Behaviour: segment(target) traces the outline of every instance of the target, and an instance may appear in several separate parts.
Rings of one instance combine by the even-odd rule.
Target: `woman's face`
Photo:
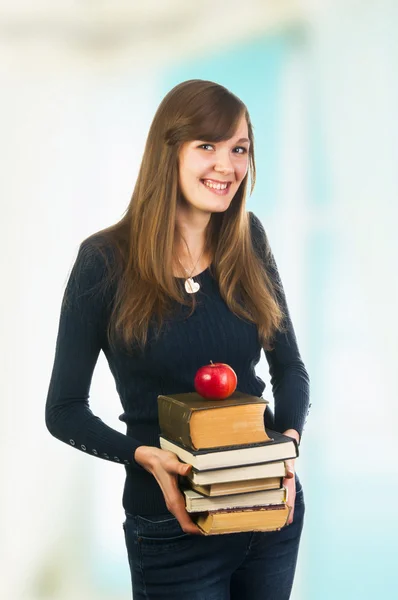
[[[194,212],[198,211],[207,213],[220,212],[227,210],[242,181],[247,174],[249,158],[248,152],[250,143],[248,137],[248,129],[246,120],[243,115],[234,134],[230,139],[216,143],[203,140],[188,141],[182,145],[179,156],[179,183],[182,194],[186,202]]]

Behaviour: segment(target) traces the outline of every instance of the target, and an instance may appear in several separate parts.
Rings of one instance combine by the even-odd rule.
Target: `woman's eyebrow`
[[[245,142],[250,144],[250,140],[247,138],[241,138],[235,142],[233,143],[238,144],[245,143]],[[197,140],[193,140],[196,142],[198,141],[202,142],[211,143],[217,143],[215,142],[210,142],[205,140],[209,138],[201,138]]]

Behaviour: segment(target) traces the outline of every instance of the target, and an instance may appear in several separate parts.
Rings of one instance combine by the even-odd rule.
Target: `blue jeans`
[[[148,516],[135,516],[127,514],[123,524],[131,574],[134,600],[289,600],[294,576],[305,509],[302,487],[297,479],[297,491],[293,524],[274,532],[254,532],[206,536],[198,536],[184,533],[176,520],[171,514]]]

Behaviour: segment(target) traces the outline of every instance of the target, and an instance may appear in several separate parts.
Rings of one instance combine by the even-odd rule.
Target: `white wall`
[[[56,19],[48,6],[30,28],[27,4],[3,4],[0,11],[1,167],[0,189],[2,234],[1,339],[0,463],[3,483],[0,498],[0,595],[11,599],[127,599],[129,582],[120,523],[123,518],[121,507],[122,468],[75,453],[49,436],[44,427],[44,405],[52,364],[61,297],[78,245],[87,235],[117,220],[128,204],[148,126],[159,100],[158,85],[164,66],[175,59],[177,46],[169,42],[183,31],[186,39],[190,24],[195,32],[189,53],[209,52],[208,43],[225,47],[229,39],[261,30],[258,24],[240,30],[234,13],[235,28],[220,41],[209,30],[206,12],[200,13],[201,30],[184,3],[170,3],[166,30],[156,29],[156,39],[141,35],[136,45],[122,29],[129,18],[136,28],[137,17],[120,18],[123,2],[109,15],[114,14],[118,35],[111,37],[109,26],[93,28],[89,18],[74,19],[75,3],[62,3],[70,19]],[[293,60],[284,81],[281,181],[280,209],[269,225],[304,357],[310,354],[311,340],[305,336],[312,323],[306,300],[316,298],[317,289],[306,292],[302,285],[308,269],[303,252],[304,242],[313,232],[333,234],[339,243],[333,271],[328,274],[323,310],[329,315],[326,332],[327,346],[320,349],[327,365],[308,426],[302,467],[316,494],[317,474],[309,469],[314,454],[320,454],[330,483],[342,476],[347,486],[360,483],[359,512],[348,510],[366,520],[370,502],[362,495],[368,474],[377,470],[388,488],[396,473],[393,450],[395,444],[397,335],[395,311],[398,298],[396,271],[397,169],[397,8],[394,2],[302,2],[301,11],[284,2],[286,23],[306,14],[312,43],[307,56]],[[319,117],[330,187],[326,190],[334,199],[327,207],[308,205],[311,183],[308,179],[308,119]],[[110,373],[102,356],[96,370],[91,393],[93,410],[113,426],[120,428],[118,399]],[[313,569],[307,560],[315,543],[316,507],[313,499],[301,569]],[[99,575],[91,559],[108,555],[109,571]],[[286,245],[277,240],[286,223],[293,234]],[[317,111],[308,112],[309,88]],[[345,438],[335,441],[344,418]],[[318,572],[319,581],[328,576],[326,567]],[[316,598],[304,586],[303,598]],[[334,519],[330,503],[325,519]],[[393,516],[393,505],[387,502],[385,510]],[[102,593],[96,588],[101,575]],[[259,371],[267,372],[264,360]]]

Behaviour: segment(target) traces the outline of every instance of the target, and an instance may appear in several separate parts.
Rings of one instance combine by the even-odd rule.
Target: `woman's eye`
[[[235,147],[233,150],[234,153],[243,155],[247,153],[247,148],[243,147]],[[211,144],[207,144],[209,143],[205,144],[202,144],[198,147],[201,149],[207,150],[209,149],[213,150],[214,148],[215,147]]]
[[[243,154],[247,153],[247,149],[244,147],[236,147],[234,150],[239,154]]]

